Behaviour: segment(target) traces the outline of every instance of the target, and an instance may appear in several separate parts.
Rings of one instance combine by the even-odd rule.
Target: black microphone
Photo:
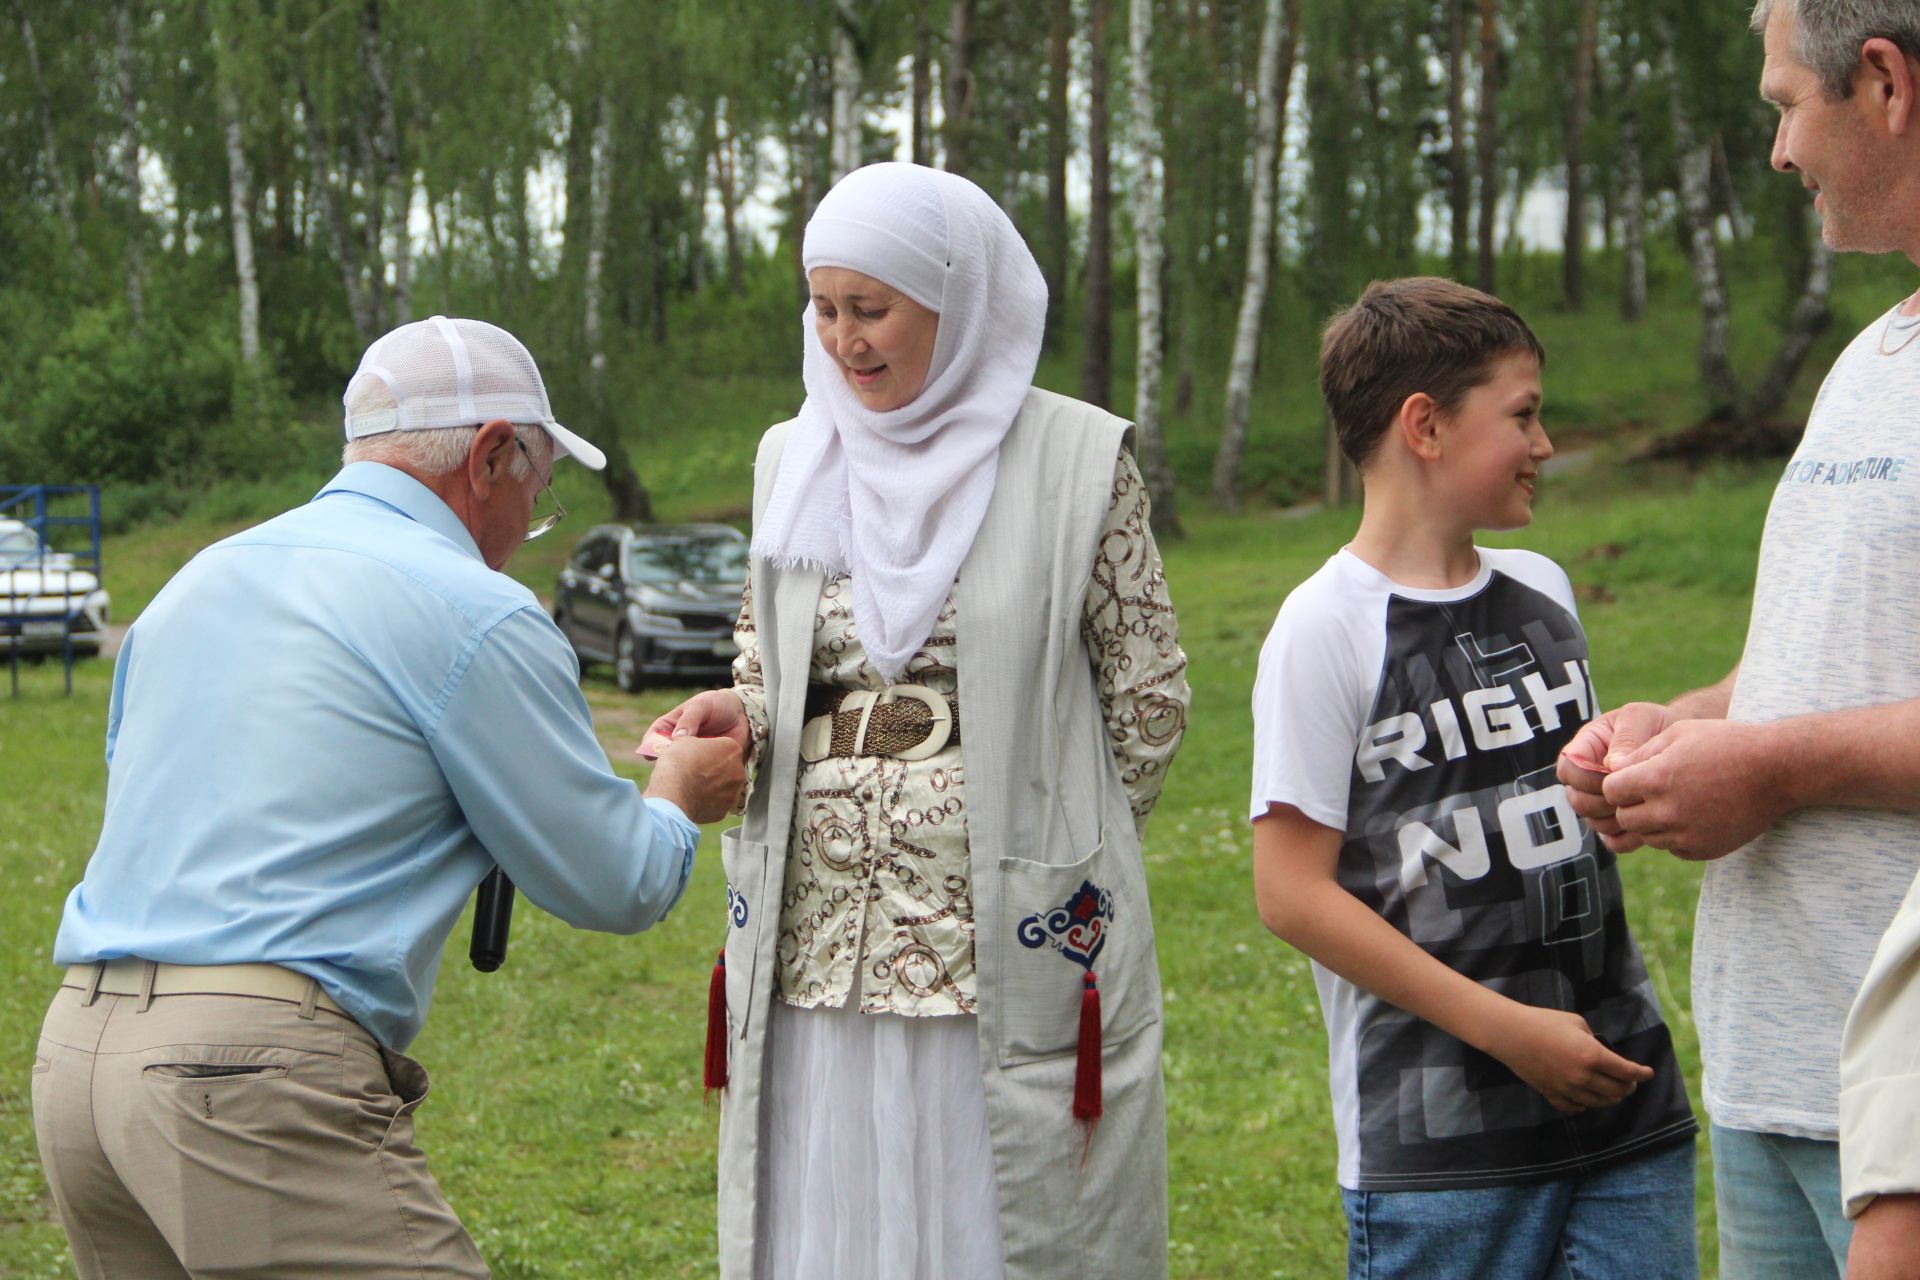
[[[492,972],[500,968],[505,960],[515,892],[514,884],[497,864],[478,886],[470,954],[472,966],[482,972]]]

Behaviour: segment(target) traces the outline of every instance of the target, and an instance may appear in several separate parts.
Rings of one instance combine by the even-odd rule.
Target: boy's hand
[[[1609,1049],[1592,1032],[1583,1016],[1570,1012],[1514,1003],[1482,1047],[1543,1095],[1554,1108],[1569,1115],[1617,1103],[1655,1074],[1653,1068],[1632,1062]]]

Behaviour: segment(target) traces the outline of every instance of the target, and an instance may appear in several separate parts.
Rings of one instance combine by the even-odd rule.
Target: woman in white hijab
[[[723,837],[730,931],[713,983],[706,1081],[721,1089],[720,1250],[723,1277],[1164,1277],[1166,1207],[1158,981],[1139,835],[1186,725],[1185,662],[1122,419],[1033,387],[1047,294],[1034,258],[1000,207],[966,179],[914,165],[880,164],[849,174],[824,198],[805,231],[804,406],[766,434],[756,465],[754,554],[732,690],[698,695],[655,724],[654,732],[736,736],[757,770],[741,827]]]

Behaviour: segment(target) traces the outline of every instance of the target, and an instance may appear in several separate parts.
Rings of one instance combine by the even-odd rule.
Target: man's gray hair
[[[463,467],[480,427],[474,426],[413,430],[397,430],[347,441],[342,453],[343,464],[366,461],[395,465],[429,478],[444,475]],[[515,435],[538,466],[547,466],[553,459],[554,441],[547,431],[537,424],[519,424],[514,427]],[[529,468],[527,457],[516,448],[509,461],[510,475],[523,480],[536,473]]]
[[[1912,0],[1757,0],[1750,23],[1753,30],[1762,33],[1776,8],[1793,24],[1792,50],[1795,58],[1814,72],[1824,94],[1830,99],[1850,98],[1861,47],[1869,39],[1884,38],[1893,41],[1907,56],[1920,59],[1920,4]]]

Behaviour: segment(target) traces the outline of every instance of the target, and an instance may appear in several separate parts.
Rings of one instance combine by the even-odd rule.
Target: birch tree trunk
[[[1044,265],[1048,288],[1048,303],[1045,330],[1047,347],[1056,344],[1064,315],[1070,254],[1067,199],[1067,171],[1070,148],[1068,100],[1071,68],[1072,0],[1051,0],[1049,11],[1049,71],[1046,121],[1047,143],[1047,185],[1045,255]]]
[[[255,365],[259,355],[259,293],[251,220],[250,169],[245,150],[240,99],[235,81],[234,54],[217,17],[212,28],[219,105],[229,174],[229,215],[238,293],[238,319],[240,350],[244,364]]]
[[[612,193],[616,176],[616,104],[610,90],[601,88],[591,140],[589,208],[583,278],[582,334],[587,355],[587,392],[595,429],[594,437],[608,457],[601,478],[611,500],[613,521],[621,522],[648,521],[652,518],[650,495],[641,482],[624,445],[617,417],[610,411],[606,388],[607,360],[602,312]],[[650,225],[651,234],[657,238],[662,231],[656,222]],[[652,268],[658,273],[661,265],[656,261]]]
[[[722,109],[716,108],[715,179],[721,199],[729,291],[736,297],[743,292],[743,265],[739,238],[737,212],[738,200],[736,161],[736,147],[732,120],[733,102],[730,98],[721,103],[726,119],[724,135],[718,133]]]
[[[1589,104],[1592,93],[1597,40],[1597,0],[1580,0],[1572,92],[1566,127],[1567,208],[1563,244],[1563,298],[1568,310],[1579,310],[1583,306],[1584,260],[1586,229],[1584,150]]]
[[[116,77],[120,100],[123,178],[129,203],[128,224],[124,256],[125,287],[130,316],[136,329],[144,326],[144,262],[145,216],[142,210],[142,183],[138,121],[138,101],[134,62],[133,37],[137,0],[123,0],[116,10]]]
[[[312,190],[319,202],[331,249],[339,269],[356,333],[362,347],[370,344],[380,333],[363,284],[357,249],[332,174],[333,160],[303,69],[295,75],[306,140],[306,149],[310,165]]]
[[[910,159],[914,164],[931,165],[931,120],[930,116],[932,51],[932,33],[926,17],[926,0],[914,0],[913,15],[913,44],[911,74],[911,114]]]
[[[1815,232],[1804,287],[1790,314],[1786,332],[1772,362],[1743,409],[1743,417],[1761,422],[1776,413],[1787,397],[1813,343],[1827,328],[1831,320],[1829,306],[1835,253]]]
[[[1623,269],[1621,296],[1621,315],[1628,322],[1638,322],[1644,314],[1647,292],[1645,233],[1645,197],[1639,111],[1643,100],[1641,91],[1644,79],[1642,65],[1636,58],[1630,72],[1620,120],[1619,162],[1621,178]]]
[[[856,39],[858,17],[855,7],[857,0],[836,0],[833,11],[831,180],[836,180],[861,165],[860,127],[857,108],[861,85],[861,61]]]
[[[944,134],[946,171],[965,176],[970,165],[971,119],[974,79],[971,65],[972,49],[972,0],[951,0],[950,33],[947,67],[944,79],[945,107]]]
[[[1729,305],[1714,232],[1709,186],[1710,149],[1700,140],[1687,107],[1669,37],[1662,52],[1662,72],[1669,88],[1670,112],[1680,184],[1681,212],[1687,235],[1688,256],[1701,312],[1699,366],[1717,414],[1738,413],[1742,397],[1731,363]]]
[[[1477,285],[1483,292],[1494,293],[1496,288],[1495,229],[1498,194],[1496,158],[1498,71],[1499,47],[1496,0],[1479,0],[1480,36],[1479,116],[1477,145],[1479,182],[1478,255]]]
[[[601,310],[601,298],[606,256],[615,142],[612,126],[613,108],[609,91],[603,88],[597,106],[597,118],[592,132],[587,253],[584,265],[582,333],[588,357],[588,391],[596,407],[605,404],[604,381],[606,359]]]
[[[392,310],[385,327],[396,327],[411,320],[411,254],[410,211],[412,184],[403,167],[392,87],[381,46],[380,29],[380,9],[378,0],[364,0],[361,12],[361,51],[370,86],[377,134],[374,142],[385,200],[390,202],[391,212],[387,220],[394,236]]]
[[[1155,119],[1153,92],[1153,0],[1130,0],[1131,114],[1135,147],[1135,206],[1137,282],[1137,330],[1135,437],[1144,476],[1152,502],[1152,523],[1161,536],[1178,536],[1180,530],[1173,481],[1161,433],[1160,408],[1163,386],[1162,248],[1161,233],[1164,216],[1161,143]]]
[[[1258,72],[1258,107],[1254,140],[1253,185],[1248,236],[1248,259],[1226,389],[1225,421],[1213,471],[1211,492],[1215,503],[1229,510],[1238,510],[1240,495],[1240,469],[1249,427],[1251,393],[1264,305],[1269,285],[1271,235],[1277,174],[1277,144],[1284,119],[1300,0],[1266,0]]]
[[[1447,0],[1449,39],[1447,58],[1449,153],[1448,197],[1450,217],[1449,261],[1451,273],[1456,280],[1466,278],[1471,237],[1472,165],[1468,147],[1465,89],[1467,58],[1466,0]]]
[[[1112,402],[1111,347],[1112,230],[1109,122],[1107,103],[1108,77],[1107,25],[1109,0],[1088,0],[1089,46],[1089,131],[1090,185],[1085,279],[1084,324],[1080,398],[1106,409]]]
[[[62,164],[51,105],[41,67],[36,39],[24,0],[15,0],[14,6],[34,96],[36,114],[41,131],[44,160],[57,211],[79,274],[82,279],[86,278],[89,260],[80,237],[72,192]]]

